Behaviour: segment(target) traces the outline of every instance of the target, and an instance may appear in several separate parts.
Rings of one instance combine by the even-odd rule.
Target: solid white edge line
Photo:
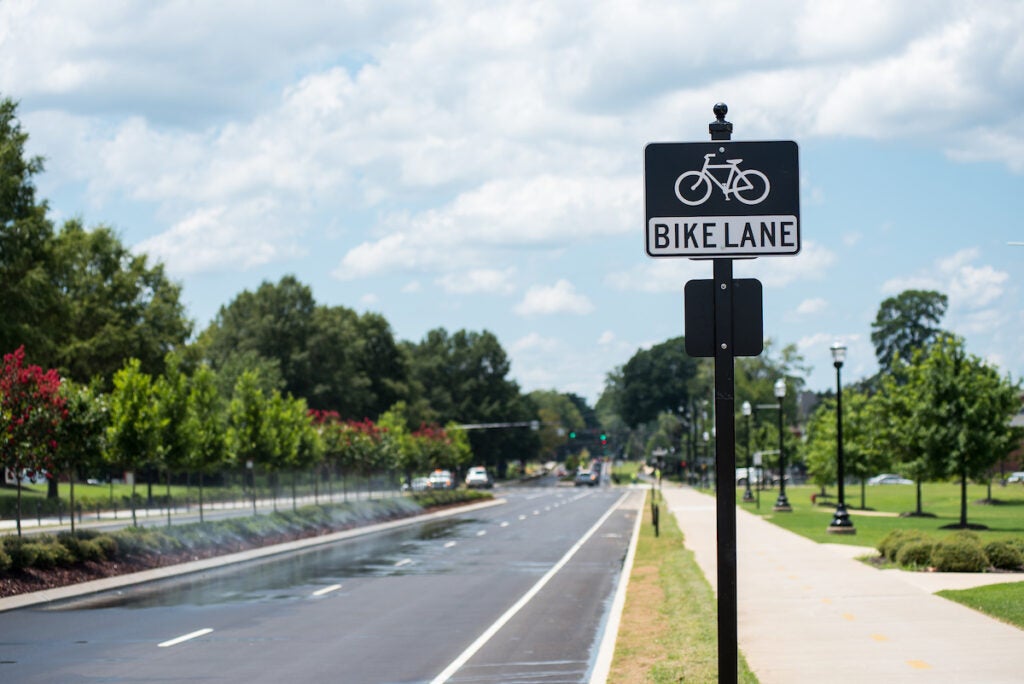
[[[539,593],[542,588],[561,570],[590,538],[618,508],[630,492],[625,492],[602,516],[543,577],[485,631],[465,650],[437,676],[429,684],[444,684],[508,622]]]
[[[179,644],[208,634],[214,631],[212,628],[205,628],[193,632],[158,644],[158,647],[163,648],[174,646]]]
[[[598,655],[588,684],[606,684],[613,658],[620,622],[624,607],[630,575],[633,566],[645,508],[645,498],[637,511],[637,518],[634,526],[633,535],[623,565],[618,587],[611,606],[609,617],[598,651]]]
[[[323,588],[316,591],[312,593],[312,596],[322,596],[337,590],[343,586],[340,584],[335,584]]]

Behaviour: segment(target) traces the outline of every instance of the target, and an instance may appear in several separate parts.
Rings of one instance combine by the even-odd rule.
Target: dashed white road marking
[[[212,628],[204,628],[158,644],[158,647],[163,648],[171,647],[182,643],[208,634],[214,631]]]
[[[500,523],[500,527],[504,528],[509,526],[509,522],[505,521],[503,521]]]
[[[343,586],[340,584],[335,584],[323,588],[313,592],[312,596],[322,596],[335,591],[341,588]]]
[[[486,530],[479,530],[476,534],[476,536],[480,537],[485,535],[487,534]]]
[[[406,558],[399,561],[394,564],[394,567],[402,567],[406,565],[412,564],[412,560],[408,558]]]
[[[453,541],[449,541],[444,544],[444,548],[451,548],[457,545],[457,542]]]

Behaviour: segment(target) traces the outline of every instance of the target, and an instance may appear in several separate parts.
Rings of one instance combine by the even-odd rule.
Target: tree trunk
[[[919,516],[923,514],[922,505],[922,483],[919,478],[916,482],[916,514]]]
[[[964,465],[961,471],[961,500],[960,525],[963,529],[967,527],[967,481],[966,466]]]

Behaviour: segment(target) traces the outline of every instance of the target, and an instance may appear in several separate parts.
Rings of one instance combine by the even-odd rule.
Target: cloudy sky
[[[736,140],[796,140],[800,150],[802,253],[735,263],[736,275],[763,281],[765,334],[778,344],[796,344],[812,368],[809,387],[823,390],[835,383],[828,347],[838,338],[851,348],[844,378],[866,377],[876,369],[869,327],[882,300],[907,288],[937,289],[951,298],[945,326],[966,337],[968,348],[1019,379],[1024,373],[1024,245],[1024,193],[1024,3],[992,1],[731,2],[523,1],[182,2],[21,0],[0,3],[0,94],[17,99],[31,152],[47,159],[38,187],[57,221],[73,217],[114,227],[129,246],[165,263],[200,330],[238,293],[291,273],[312,287],[318,302],[384,313],[401,339],[418,340],[432,327],[494,331],[512,358],[514,376],[525,389],[554,388],[597,399],[607,373],[644,347],[683,333],[683,284],[712,275],[709,262],[646,257],[644,245],[643,149],[648,142],[705,141],[714,102],[727,102]]]

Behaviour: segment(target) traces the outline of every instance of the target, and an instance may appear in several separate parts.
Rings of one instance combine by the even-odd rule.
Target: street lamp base
[[[835,513],[827,531],[834,534],[856,534],[856,530],[844,504],[841,503],[837,505]]]
[[[755,498],[751,490],[747,489],[744,493],[742,499],[743,502],[754,502]]]
[[[780,494],[775,503],[773,507],[773,511],[778,512],[792,512],[792,508],[787,498],[784,494]]]

